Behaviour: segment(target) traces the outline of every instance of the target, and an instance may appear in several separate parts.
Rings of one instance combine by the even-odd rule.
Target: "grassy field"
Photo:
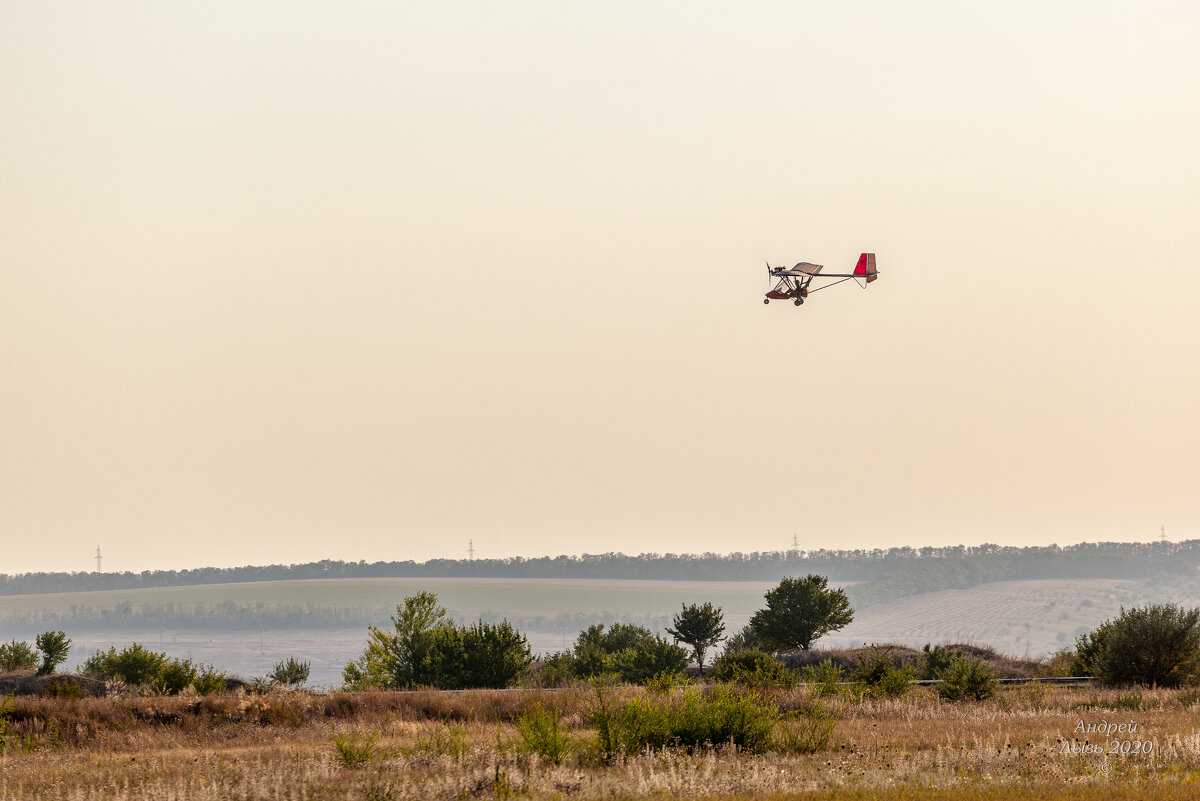
[[[993,701],[951,705],[920,689],[899,700],[826,700],[839,719],[831,742],[817,753],[748,753],[729,748],[672,749],[619,756],[607,764],[595,754],[591,688],[564,692],[372,693],[317,696],[302,693],[197,698],[15,699],[9,702],[0,767],[0,799],[201,799],[656,798],[1049,799],[1191,799],[1200,794],[1200,694],[1194,691],[1028,687],[1007,688]],[[575,745],[557,765],[526,749],[514,723],[537,703],[557,710]],[[1104,735],[1076,733],[1080,723],[1137,722],[1137,740],[1154,744],[1148,756],[1069,753],[1063,743],[1108,745]],[[802,689],[773,691],[772,700],[785,710],[799,710],[814,702]],[[360,749],[359,765],[345,756],[352,747]],[[624,689],[626,698],[642,691]]]

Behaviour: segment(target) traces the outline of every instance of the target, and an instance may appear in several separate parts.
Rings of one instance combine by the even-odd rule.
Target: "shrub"
[[[941,698],[952,701],[989,699],[995,695],[998,684],[995,672],[982,660],[969,657],[957,656],[950,667],[941,672],[941,681],[937,686],[937,692]]]
[[[925,680],[934,680],[939,679],[942,673],[953,665],[956,653],[940,645],[934,646],[928,643],[923,648],[924,657],[918,675]]]
[[[805,682],[814,685],[819,697],[828,697],[840,694],[845,676],[844,671],[833,663],[832,659],[826,659],[815,665],[810,665],[802,668],[802,677]]]
[[[1195,682],[1200,676],[1200,608],[1187,609],[1173,604],[1155,604],[1126,610],[1122,608],[1118,617],[1105,622],[1093,631],[1078,637],[1076,650],[1080,664],[1107,684],[1139,684],[1172,687]]]
[[[52,674],[57,666],[66,660],[71,641],[62,631],[47,631],[37,636],[35,641],[38,649],[43,653],[42,662],[38,669],[38,675],[47,675]]]
[[[225,692],[227,685],[226,675],[211,665],[199,665],[192,687],[201,695],[208,695]]]
[[[165,654],[151,651],[135,642],[118,652],[115,646],[106,651],[99,651],[87,659],[81,667],[80,672],[84,675],[103,680],[119,679],[129,685],[138,686],[147,685],[159,677],[167,661]]]
[[[566,686],[576,679],[576,674],[573,655],[569,652],[558,652],[545,658],[537,669],[530,677],[528,682],[529,686],[545,688],[553,688]]]
[[[462,646],[464,651],[463,668],[456,684],[463,688],[502,688],[512,686],[532,662],[532,655],[526,638],[506,621],[496,625],[479,621],[463,630]]]
[[[10,707],[14,692],[9,693],[0,700],[0,755],[4,754],[9,742],[15,740],[16,734],[11,722],[11,711]]]
[[[293,656],[285,660],[276,663],[272,672],[268,675],[273,682],[287,686],[302,684],[308,680],[310,673],[311,663],[307,661],[298,661]]]
[[[193,684],[197,676],[197,671],[190,660],[167,660],[163,665],[158,675],[150,683],[154,690],[163,694],[176,695]]]
[[[578,636],[572,657],[571,664],[576,676],[585,679],[611,674],[628,683],[642,683],[663,672],[681,672],[687,664],[688,652],[641,626],[617,623],[605,630],[605,624],[591,625]]]
[[[679,695],[644,695],[617,704],[597,686],[598,700],[592,712],[592,721],[597,729],[599,750],[607,759],[619,753],[633,754],[647,749],[656,750],[676,746],[691,749],[731,744],[751,752],[765,751],[770,747],[772,734],[781,716],[775,704],[753,691],[719,684],[712,692],[706,693],[697,687],[688,687]]]
[[[444,608],[438,606],[436,595],[425,591],[406,598],[393,617],[393,631],[385,631],[371,626],[367,645],[361,658],[348,664],[343,671],[343,679],[350,687],[407,688],[429,686],[444,689],[458,689],[511,686],[533,659],[526,638],[505,621],[501,624],[477,623],[468,628],[458,627],[448,619]]]
[[[372,734],[361,736],[353,734],[342,734],[334,733],[332,738],[335,751],[335,758],[343,767],[354,768],[363,766],[371,762],[378,754],[377,744],[379,735]]]
[[[556,765],[560,764],[562,760],[575,746],[574,739],[563,729],[560,715],[546,709],[539,703],[519,718],[517,728],[524,749],[537,754]]]
[[[809,703],[804,709],[786,716],[778,727],[775,737],[775,748],[784,752],[808,754],[824,750],[830,747],[838,717],[830,710],[818,703]]]
[[[912,668],[898,667],[892,654],[893,646],[872,646],[860,652],[858,665],[851,675],[852,679],[865,687],[871,695],[891,697],[900,697],[909,691],[917,672]]]
[[[785,683],[789,681],[790,675],[786,668],[771,655],[756,649],[744,649],[739,651],[727,652],[717,659],[713,667],[713,676],[720,682],[742,682],[760,684],[766,682],[778,682]]]
[[[68,679],[60,679],[47,682],[41,688],[39,692],[40,697],[49,698],[82,699],[88,694],[82,685]]]
[[[38,657],[36,651],[25,642],[19,642],[14,639],[8,643],[0,643],[0,672],[9,672],[27,670],[32,670],[38,666]]]
[[[614,654],[609,663],[614,673],[628,683],[642,684],[663,673],[679,673],[686,667],[688,655],[686,650],[669,642],[660,636],[655,636]]]

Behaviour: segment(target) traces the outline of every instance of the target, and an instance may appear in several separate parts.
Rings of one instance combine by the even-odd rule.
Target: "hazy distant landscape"
[[[26,637],[47,629],[66,630],[74,640],[73,658],[81,660],[96,650],[136,641],[174,656],[209,663],[246,677],[260,676],[288,655],[312,661],[312,686],[337,687],[345,663],[361,654],[369,625],[384,626],[404,596],[430,590],[458,622],[508,620],[526,635],[534,652],[545,655],[570,648],[580,630],[594,623],[634,622],[661,634],[683,604],[709,602],[724,609],[728,635],[740,630],[759,606],[773,581],[531,577],[520,573],[577,572],[679,576],[682,572],[775,575],[827,571],[855,602],[854,622],[817,643],[818,648],[893,642],[918,648],[926,643],[965,642],[984,644],[1010,655],[1040,657],[1074,644],[1075,638],[1127,607],[1147,602],[1200,603],[1200,585],[1192,563],[1200,556],[1200,543],[1109,544],[1057,549],[955,548],[919,551],[793,553],[714,556],[608,555],[596,558],[432,563],[427,565],[375,566],[344,563],[197,571],[189,577],[172,574],[63,574],[46,583],[92,585],[102,582],[130,584],[131,588],[0,595],[0,635]],[[233,582],[220,580],[248,575],[351,574],[387,570],[410,572],[510,573],[497,575],[310,578]],[[201,576],[215,583],[147,586]],[[26,587],[30,577],[6,577],[8,589]],[[1023,578],[1058,573],[1062,578]]]

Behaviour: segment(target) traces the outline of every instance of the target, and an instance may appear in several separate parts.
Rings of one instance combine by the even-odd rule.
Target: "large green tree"
[[[810,649],[814,641],[828,633],[843,628],[853,620],[853,611],[843,589],[828,589],[828,578],[814,574],[801,578],[784,578],[778,586],[764,594],[767,606],[753,614],[749,626],[756,640],[775,653]]]
[[[672,626],[666,628],[667,633],[673,636],[677,642],[682,642],[690,646],[693,651],[702,676],[705,653],[723,639],[724,627],[722,609],[707,602],[702,605],[683,605],[681,612],[673,617]]]

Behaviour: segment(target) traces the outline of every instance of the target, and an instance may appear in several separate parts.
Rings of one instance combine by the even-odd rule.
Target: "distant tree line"
[[[530,558],[380,562],[347,562],[331,560],[302,564],[112,573],[30,573],[0,576],[0,595],[10,595],[285,580],[348,578],[558,578],[654,580],[736,580],[777,581],[785,576],[818,573],[835,582],[872,582],[875,587],[854,589],[850,594],[858,607],[933,588],[964,587],[988,581],[1021,578],[1144,578],[1163,573],[1190,573],[1200,566],[1200,539],[1183,542],[1117,543],[1086,543],[1072,546],[1012,547],[995,545],[849,550],[784,551],[722,554],[671,554],[645,553],[634,556],[616,553]]]

